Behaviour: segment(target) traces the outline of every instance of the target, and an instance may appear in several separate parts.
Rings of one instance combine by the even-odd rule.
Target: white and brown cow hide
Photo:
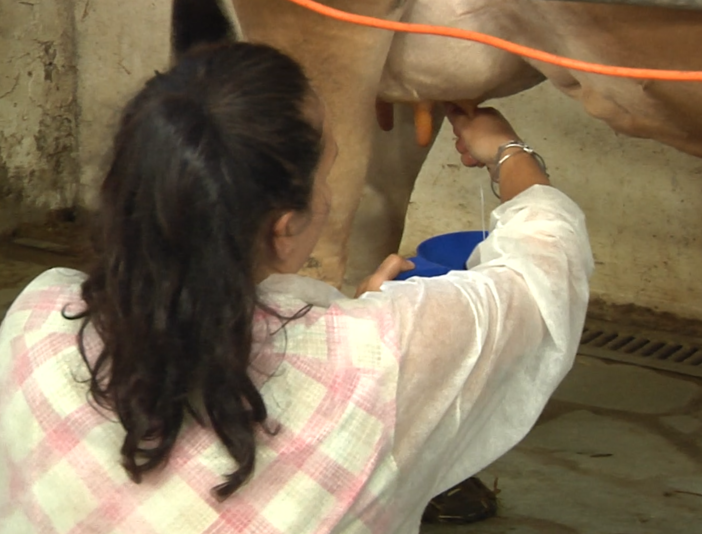
[[[411,112],[398,113],[393,133],[381,133],[375,118],[376,100],[412,104],[458,100],[481,101],[516,94],[546,79],[582,104],[585,111],[626,135],[650,138],[697,156],[702,156],[702,82],[650,82],[587,74],[524,59],[481,44],[435,36],[402,34],[362,27],[326,18],[285,0],[232,0],[233,14],[240,39],[268,43],[290,53],[303,64],[328,108],[341,152],[329,180],[334,194],[331,219],[307,269],[308,273],[340,286],[343,278],[352,223],[366,183],[383,195],[394,219],[378,258],[397,249],[412,187],[428,149],[416,146]],[[663,69],[702,70],[702,13],[668,9],[536,0],[327,0],[323,3],[345,11],[394,20],[450,26],[479,31],[560,55],[604,64]],[[212,4],[217,0],[199,0],[196,5]],[[441,111],[436,109],[434,124],[441,120]]]

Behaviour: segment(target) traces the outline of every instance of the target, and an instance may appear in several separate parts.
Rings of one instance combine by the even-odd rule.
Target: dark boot
[[[496,515],[497,509],[496,491],[489,490],[477,477],[472,477],[447,490],[430,501],[425,510],[422,519],[422,523],[436,523],[467,524],[484,520]]]

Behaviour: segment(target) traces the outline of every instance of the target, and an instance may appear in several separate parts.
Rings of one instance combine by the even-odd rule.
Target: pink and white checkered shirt
[[[250,371],[266,402],[270,417],[282,429],[275,437],[259,433],[257,467],[252,480],[222,504],[211,498],[210,489],[235,467],[212,431],[187,420],[167,466],[138,485],[131,482],[120,465],[119,449],[125,434],[118,422],[90,406],[81,381],[87,374],[75,343],[80,321],[65,320],[60,312],[80,310],[80,272],[54,268],[35,279],[16,300],[0,328],[0,534],[113,534],[268,533],[416,533],[427,500],[492,463],[525,436],[572,363],[584,319],[592,261],[582,212],[563,195],[550,188],[536,186],[495,211],[491,235],[470,258],[471,270],[435,278],[386,283],[381,291],[350,300],[323,283],[293,275],[271,277],[259,287],[264,300],[287,315],[310,303],[311,312],[287,326],[285,332],[266,338],[266,317],[260,313],[255,324],[260,341]],[[90,331],[87,349],[93,358],[101,343]]]

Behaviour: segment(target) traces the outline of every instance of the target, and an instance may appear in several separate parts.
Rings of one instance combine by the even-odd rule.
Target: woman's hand
[[[447,103],[446,108],[447,117],[453,126],[454,134],[458,137],[456,148],[461,155],[461,162],[468,167],[482,167],[493,164],[499,147],[510,141],[521,140],[508,121],[504,118],[500,112],[492,108],[462,108],[459,104]]]
[[[499,148],[510,141],[521,141],[510,124],[497,110],[490,108],[479,109],[471,105],[446,104],[447,117],[452,124],[457,137],[456,148],[461,154],[461,161],[468,167],[487,167],[492,172],[497,162],[495,161]],[[500,198],[502,202],[507,202],[533,185],[550,185],[548,175],[535,158],[528,155],[517,147],[508,149],[515,151],[512,155],[522,152],[522,157],[510,158],[501,166],[499,176]]]
[[[384,260],[374,273],[364,279],[358,287],[355,296],[356,298],[368,291],[379,291],[382,284],[387,281],[393,280],[401,273],[415,268],[415,265],[410,261],[396,254],[391,254]]]

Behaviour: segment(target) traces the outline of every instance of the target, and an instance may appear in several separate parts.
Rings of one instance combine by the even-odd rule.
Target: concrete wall
[[[513,123],[519,133],[545,157],[554,183],[574,199],[586,213],[596,264],[596,272],[592,281],[592,297],[601,312],[604,305],[620,306],[620,310],[630,314],[632,305],[685,318],[702,320],[702,278],[699,274],[702,258],[702,161],[650,141],[618,136],[603,124],[587,116],[578,105],[546,84],[522,94],[494,103]],[[439,233],[465,229],[481,229],[480,187],[484,191],[486,213],[498,204],[491,194],[486,171],[463,168],[453,147],[452,131],[444,128],[425,165],[412,199],[402,250],[410,255],[421,240]]]
[[[78,137],[80,172],[80,194],[81,204],[89,206],[93,204],[96,185],[105,169],[106,159],[109,155],[109,141],[114,130],[120,109],[155,71],[167,69],[170,58],[170,28],[171,2],[163,0],[126,0],[118,2],[111,0],[78,0],[75,4],[77,62],[79,66],[77,84],[77,97],[79,104],[79,123]]]
[[[52,209],[90,204],[98,181],[104,169],[117,112],[128,97],[156,70],[167,66],[169,59],[170,2],[135,0],[116,2],[108,0],[54,0],[50,2],[2,0],[0,4],[0,139],[0,234],[12,229],[21,220],[33,219]]]
[[[31,218],[43,209],[65,206],[72,203],[76,195],[77,175],[76,130],[76,78],[73,22],[71,2],[65,0],[48,2],[3,0],[0,4],[0,48],[2,55],[0,62],[0,234],[14,226],[21,210],[24,218]]]

